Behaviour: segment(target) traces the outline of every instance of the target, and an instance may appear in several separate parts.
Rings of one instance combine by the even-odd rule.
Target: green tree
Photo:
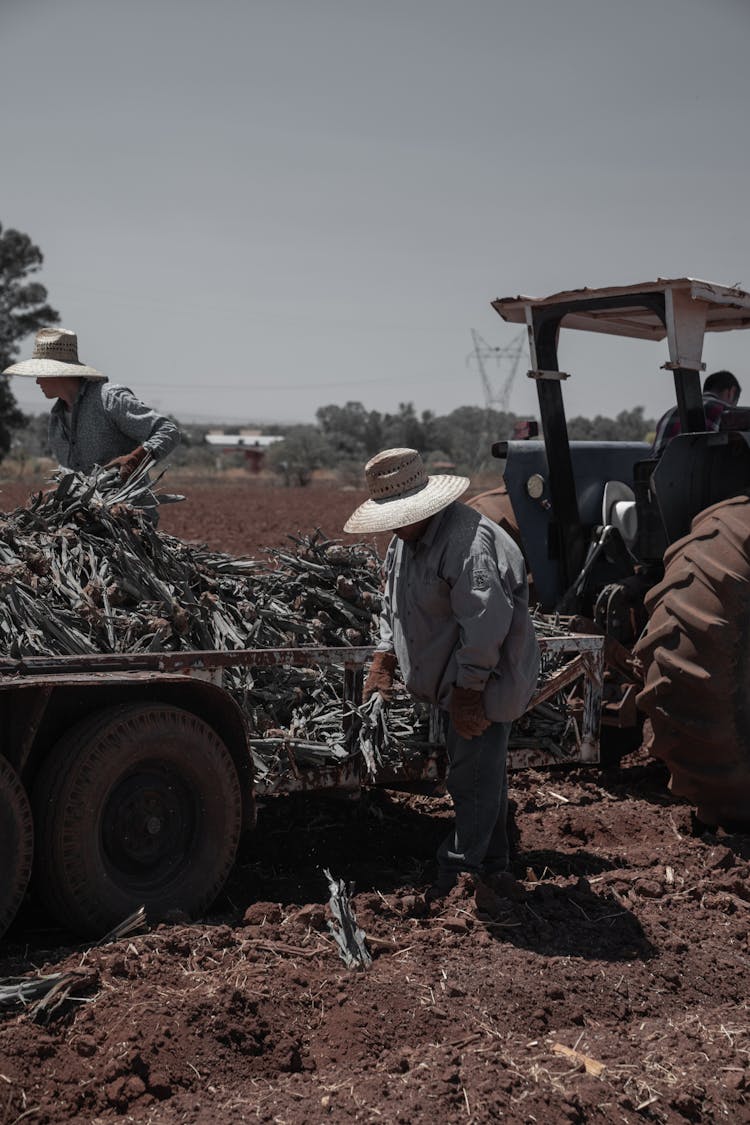
[[[10,365],[18,356],[20,343],[39,328],[59,322],[59,313],[47,304],[47,289],[37,281],[28,278],[42,266],[43,254],[27,235],[13,229],[3,229],[0,223],[0,372]],[[13,429],[23,426],[26,421],[10,389],[8,377],[0,377],[0,460],[10,449]]]
[[[652,419],[644,419],[644,406],[637,406],[630,410],[622,411],[613,419],[599,414],[592,419],[580,416],[572,417],[568,423],[568,432],[570,440],[637,442],[648,440],[648,434],[655,429],[656,422]]]
[[[490,454],[493,442],[509,438],[516,419],[514,415],[474,406],[462,406],[447,414],[432,420],[432,436],[434,447],[444,449],[460,471],[472,474],[496,464]]]
[[[414,448],[423,453],[427,452],[433,443],[433,434],[434,417],[430,411],[423,411],[421,416],[417,416],[413,403],[399,403],[398,414],[386,414],[383,420],[383,428],[384,448]]]
[[[339,459],[362,461],[367,459],[382,448],[382,436],[383,432],[382,417],[378,411],[367,411],[362,402],[346,402],[343,407],[332,404],[319,408],[316,413],[318,425]]]
[[[283,441],[272,444],[268,451],[267,462],[271,468],[282,476],[286,485],[306,485],[310,482],[313,470],[331,465],[336,462],[330,444],[315,425],[298,425],[287,428]]]

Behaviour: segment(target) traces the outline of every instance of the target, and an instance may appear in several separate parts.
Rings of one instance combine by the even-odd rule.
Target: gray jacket
[[[422,538],[410,544],[393,537],[385,559],[386,577],[380,626],[380,651],[394,651],[406,686],[415,698],[448,709],[453,685],[482,691],[485,712],[492,721],[509,721],[518,718],[525,710],[537,683],[540,663],[539,647],[528,609],[528,586],[523,558],[517,546],[501,528],[461,502],[454,502],[432,518]]]
[[[61,466],[85,473],[90,473],[94,465],[103,465],[115,458],[129,453],[139,445],[143,445],[155,460],[161,460],[179,444],[180,434],[175,424],[143,403],[125,386],[85,379],[71,411],[67,411],[63,402],[59,399],[50,412],[48,434],[52,454]]]

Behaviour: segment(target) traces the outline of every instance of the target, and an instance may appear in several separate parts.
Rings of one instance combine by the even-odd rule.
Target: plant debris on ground
[[[215,910],[198,924],[180,921],[85,951],[27,906],[0,947],[0,977],[91,971],[98,978],[95,991],[73,991],[51,1019],[37,1023],[23,1010],[9,1009],[0,1021],[0,1123],[111,1125],[122,1120],[154,1125],[321,1122],[476,1123],[501,1121],[521,1125],[747,1122],[750,1118],[750,882],[750,838],[710,832],[668,791],[666,770],[639,751],[611,770],[596,766],[516,771],[510,778],[521,837],[514,869],[520,892],[500,901],[479,898],[467,879],[441,904],[423,906],[435,850],[451,823],[450,800],[375,792],[354,801],[313,794],[267,800]],[[350,493],[255,491],[251,530],[237,531],[238,491],[210,486],[191,504],[168,507],[162,522],[179,520],[184,538],[210,536],[214,549],[257,550],[261,535],[323,524],[356,506]],[[328,926],[326,867],[354,891],[351,902],[374,962],[366,973],[346,968]]]

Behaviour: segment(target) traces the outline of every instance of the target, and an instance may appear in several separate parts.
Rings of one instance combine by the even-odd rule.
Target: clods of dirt
[[[0,1024],[0,1120],[98,1122],[403,1121],[609,1122],[750,1120],[750,1023],[747,1013],[750,845],[747,837],[692,835],[690,809],[659,790],[659,767],[643,760],[631,791],[626,763],[616,778],[593,768],[551,774],[533,771],[512,776],[521,838],[512,881],[490,888],[465,875],[443,900],[426,902],[435,848],[451,822],[449,800],[372,791],[357,802],[310,796],[268,801],[214,913],[198,924],[166,926],[101,948],[81,949],[60,933],[36,930],[32,904],[7,937],[2,975],[75,969],[93,973],[94,990],[70,998],[41,1023],[28,1012],[7,1013]],[[368,971],[346,969],[330,932],[324,867],[353,885],[353,906],[374,962]]]
[[[750,1122],[750,879],[750,837],[711,832],[697,822],[692,808],[669,795],[664,768],[639,752],[618,767],[517,772],[510,779],[520,833],[512,886],[484,889],[466,878],[441,902],[426,903],[437,845],[451,826],[450,800],[374,791],[355,801],[316,795],[269,800],[260,811],[257,830],[245,838],[229,883],[210,915],[196,922],[177,921],[105,946],[88,948],[49,926],[30,900],[0,947],[0,977],[76,970],[78,986],[47,1014],[14,1009],[0,1015],[0,1123],[103,1125],[120,1121],[206,1125],[252,1122],[537,1123]],[[164,510],[163,529],[240,555],[280,543],[289,531],[336,530],[359,501],[357,493],[250,488],[193,490],[189,503]],[[346,969],[329,928],[328,887],[324,869],[353,886],[353,906],[373,960],[369,970]]]

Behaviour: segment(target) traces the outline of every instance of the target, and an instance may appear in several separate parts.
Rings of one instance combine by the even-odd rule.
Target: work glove
[[[456,734],[465,739],[470,739],[484,732],[491,723],[485,713],[481,691],[454,686],[451,697],[450,708],[450,715]]]
[[[396,658],[394,653],[389,651],[376,651],[374,655],[366,678],[363,687],[362,698],[365,703],[375,691],[379,692],[385,702],[389,701],[392,694],[394,675],[396,664]]]
[[[127,481],[144,461],[149,457],[149,452],[141,445],[132,450],[129,454],[115,458],[102,467],[106,469],[119,468],[120,480],[123,483]]]

